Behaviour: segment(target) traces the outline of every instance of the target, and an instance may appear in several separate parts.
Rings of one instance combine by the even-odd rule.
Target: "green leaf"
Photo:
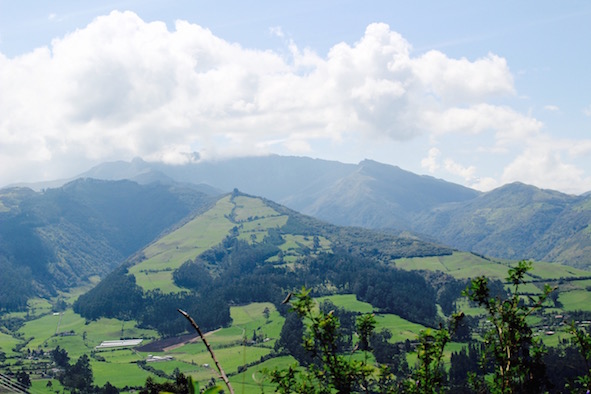
[[[219,385],[217,385],[210,388],[209,388],[202,393],[205,394],[216,394],[221,392],[222,390],[223,392],[223,387]]]

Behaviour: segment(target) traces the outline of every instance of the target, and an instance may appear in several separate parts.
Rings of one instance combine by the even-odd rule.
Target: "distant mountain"
[[[520,183],[513,183],[483,194],[469,201],[443,205],[415,216],[413,229],[435,237],[442,242],[457,248],[496,257],[514,259],[530,259],[561,262],[570,265],[582,267],[591,267],[591,233],[591,196],[573,196],[550,190],[544,190]]]
[[[478,196],[479,192],[468,188],[428,176],[420,176],[393,166],[382,164],[374,161],[366,160],[356,166],[355,170],[313,194],[314,200],[301,208],[301,212],[342,225],[353,225],[374,228],[410,229],[415,215],[449,202],[466,202]],[[305,198],[299,195],[286,201],[301,201]]]
[[[81,176],[112,180],[129,179],[145,184],[156,181],[172,184],[180,182],[212,195],[222,192],[229,192],[236,188],[249,194],[262,196],[295,210],[335,224],[359,226],[376,229],[393,229],[397,231],[410,231],[459,249],[473,251],[494,257],[519,259],[526,258],[543,259],[583,267],[591,267],[591,260],[587,257],[591,242],[586,229],[591,224],[587,203],[591,194],[574,196],[521,184],[512,184],[484,193],[428,176],[420,176],[393,166],[365,160],[356,165],[302,157],[267,156],[231,159],[215,162],[199,162],[183,165],[170,165],[148,162],[138,159],[128,162],[103,163]]]
[[[340,225],[356,225],[372,228],[385,228],[408,229],[414,214],[448,202],[466,201],[478,196],[479,192],[465,187],[428,176],[422,176],[403,170],[398,167],[367,160],[356,165],[303,157],[274,156],[239,158],[216,162],[201,162],[177,166],[146,162],[136,158],[131,162],[104,163],[80,176],[104,179],[134,179],[141,174],[155,173],[162,174],[178,182],[209,185],[228,192],[235,188],[250,194],[262,196],[300,212]]]
[[[190,214],[206,206],[212,200],[208,196],[192,189],[155,183],[145,186],[129,181],[112,182],[88,179],[80,179],[55,189],[38,192],[23,188],[0,189],[0,267],[3,273],[0,277],[0,309],[17,309],[31,294],[51,294],[84,283],[91,275],[105,275],[136,251],[147,244],[165,230]],[[13,290],[16,282],[23,286],[20,292],[21,297],[15,306],[13,296],[5,293]],[[13,273],[9,278],[4,272]]]

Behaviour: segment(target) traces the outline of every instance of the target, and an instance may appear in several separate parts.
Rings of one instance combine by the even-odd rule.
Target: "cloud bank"
[[[486,134],[492,136],[490,150],[504,151],[539,136],[543,126],[541,122],[508,106],[494,103],[516,96],[513,78],[505,59],[493,54],[475,60],[453,59],[436,50],[413,57],[411,44],[385,24],[371,24],[355,44],[336,43],[325,56],[286,40],[287,51],[281,53],[246,48],[219,38],[206,28],[179,20],[171,31],[163,22],[145,22],[134,13],[114,11],[108,15],[99,17],[86,27],[54,40],[50,45],[13,58],[0,55],[0,145],[0,183],[57,178],[83,170],[72,171],[73,162],[81,166],[101,161],[136,157],[181,164],[194,159],[190,152],[199,151],[204,160],[241,155],[259,155],[273,152],[322,156],[316,145],[337,145],[360,139],[403,143],[421,137],[430,138],[434,149],[440,140]],[[505,179],[513,178],[526,163],[568,169],[557,152],[523,146],[520,154],[505,170]],[[460,175],[471,186],[479,186],[478,169],[472,165],[461,165],[448,157],[440,166],[437,161],[440,150],[430,150],[424,168]],[[278,26],[271,29],[279,39],[286,39]],[[529,178],[544,183],[537,175],[526,173]],[[585,175],[576,169],[573,173],[579,180]],[[534,153],[546,155],[531,162]],[[426,156],[430,146],[420,153]]]

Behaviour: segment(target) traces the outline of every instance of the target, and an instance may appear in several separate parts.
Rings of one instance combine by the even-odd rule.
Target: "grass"
[[[21,342],[20,340],[8,334],[1,332],[0,333],[0,351],[5,352],[6,356],[10,357],[15,355],[19,353],[14,352],[13,350],[17,344]]]
[[[278,214],[275,210],[265,204],[263,200],[244,196],[236,196],[233,200],[235,207],[233,212],[235,221],[238,222],[251,221],[255,217],[262,218],[260,217],[277,216]]]
[[[442,271],[458,279],[473,278],[480,276],[484,276],[491,278],[504,280],[507,275],[508,266],[504,263],[491,261],[467,252],[454,252],[453,255],[415,258],[403,258],[394,261],[396,267],[407,270],[421,270]]]
[[[427,257],[407,258],[398,259],[394,261],[396,267],[407,270],[420,270],[441,271],[451,275],[457,279],[474,278],[480,276],[484,276],[490,279],[495,279],[506,280],[508,267],[515,265],[515,262],[500,260],[489,260],[468,252],[454,252],[452,255]],[[533,268],[526,276],[527,280],[538,279],[546,279],[573,278],[590,275],[588,271],[555,263],[541,262],[534,262]]]
[[[407,339],[412,340],[416,339],[420,331],[426,329],[426,327],[422,325],[408,321],[396,315],[390,314],[384,314],[382,315],[376,315],[375,317],[377,325],[376,326],[376,331],[383,329],[387,329],[391,331],[392,335],[390,342],[397,342],[406,341]]]
[[[243,372],[230,377],[229,379],[236,393],[249,394],[261,394],[261,387],[263,388],[265,393],[271,393],[275,391],[275,387],[270,382],[263,372],[266,369],[270,371],[276,369],[284,369],[297,362],[290,356],[283,356],[264,361],[264,362],[249,368]]]
[[[270,228],[279,228],[287,222],[287,215],[281,215],[271,208],[265,205],[261,199],[240,196],[233,198],[228,196],[219,200],[213,208],[183,225],[147,247],[143,252],[146,259],[129,268],[129,273],[135,276],[136,283],[145,290],[152,290],[159,289],[165,293],[178,292],[183,290],[175,285],[172,276],[174,270],[179,268],[185,261],[193,260],[201,253],[219,244],[230,231],[235,228],[239,231],[239,238],[249,241],[261,242]]]
[[[114,340],[122,337],[131,338],[153,338],[158,336],[155,330],[137,329],[135,321],[125,321],[103,318],[86,324],[86,320],[69,309],[57,316],[52,314],[25,323],[18,332],[26,339],[32,338],[26,347],[31,350],[39,348],[52,349],[59,345],[70,353],[80,355],[95,347],[105,340]],[[74,334],[66,336],[59,336],[59,333]]]
[[[591,292],[584,290],[572,290],[574,291],[563,292],[559,294],[559,301],[563,304],[563,308],[567,311],[573,311],[578,310],[587,311],[591,311]]]
[[[100,362],[92,359],[91,364],[94,376],[94,385],[103,386],[107,381],[116,387],[135,386],[143,386],[148,376],[156,377],[153,374],[140,368],[136,363],[122,363]]]
[[[154,283],[163,285],[162,276],[152,279],[156,273],[171,271],[178,268],[188,260],[192,260],[202,252],[220,243],[227,234],[235,225],[228,218],[234,206],[229,196],[219,200],[214,208],[188,222],[179,228],[150,245],[143,251],[146,259],[129,269],[129,273],[135,275],[137,284],[146,289],[154,289]],[[168,291],[180,291],[178,287],[171,285],[167,285]]]
[[[248,363],[257,362],[262,357],[271,353],[274,343],[279,337],[284,320],[279,314],[272,303],[254,303],[242,306],[233,306],[230,311],[233,322],[232,326],[210,333],[207,338],[225,372],[229,374],[237,373],[239,367]],[[217,375],[211,368],[215,366],[203,343],[199,342],[190,343],[173,350],[168,353],[174,357],[176,362],[186,363],[183,367],[189,368],[189,373],[202,384]],[[244,338],[250,340],[254,332],[272,340],[252,346],[244,346]],[[269,319],[265,317],[265,308],[269,313]],[[203,367],[206,363],[210,367]],[[162,368],[156,367],[164,370],[164,363]]]
[[[368,303],[358,300],[354,294],[343,294],[339,295],[335,295],[329,296],[319,297],[315,299],[319,304],[325,300],[329,300],[333,303],[338,307],[343,308],[350,311],[362,313],[370,313],[374,311],[374,309],[372,305]]]
[[[215,349],[215,353],[216,357],[227,373],[237,372],[239,366],[259,360],[263,356],[268,355],[271,351],[271,349],[252,346],[245,346],[239,345],[226,348],[221,348]],[[213,366],[213,362],[209,353],[205,351],[198,353],[175,353],[175,359],[191,363],[195,363],[199,365],[209,364]]]

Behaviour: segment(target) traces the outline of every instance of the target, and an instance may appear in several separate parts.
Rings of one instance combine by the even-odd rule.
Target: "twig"
[[[180,309],[177,309],[179,313],[181,313],[188,320],[198,333],[210,354],[221,376],[229,390],[230,394],[234,394],[234,391],[223,369],[219,363],[212,349],[199,327],[188,313]]]

